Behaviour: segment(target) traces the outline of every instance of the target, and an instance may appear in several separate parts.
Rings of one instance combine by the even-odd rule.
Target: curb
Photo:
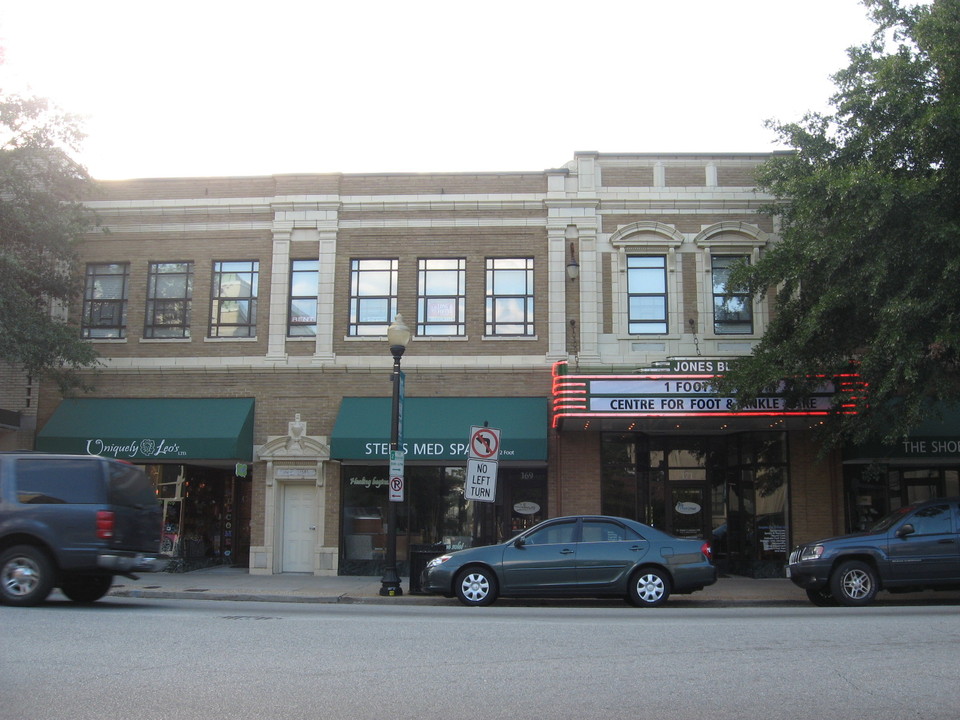
[[[398,602],[409,604],[443,605],[452,602],[444,598],[424,596],[403,596],[390,598],[377,596],[327,595],[284,595],[236,592],[227,593],[202,590],[196,591],[168,591],[129,589],[120,589],[109,591],[108,597],[125,597],[147,599],[205,600],[212,601],[293,603],[316,604],[394,604]]]
[[[426,595],[406,595],[393,597],[342,595],[300,595],[239,592],[213,592],[205,590],[189,591],[170,591],[138,589],[117,589],[109,592],[107,596],[149,599],[201,600],[228,602],[262,602],[311,604],[412,605],[461,607],[455,599]],[[811,604],[805,599],[697,599],[691,598],[664,604],[665,608],[789,607],[803,607]],[[497,605],[507,607],[574,607],[586,604],[603,606],[610,605],[629,607],[625,602],[620,602],[613,598],[606,601],[583,598],[505,598],[498,600]]]

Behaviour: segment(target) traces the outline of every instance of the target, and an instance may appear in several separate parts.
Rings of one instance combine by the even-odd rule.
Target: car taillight
[[[112,539],[114,535],[115,515],[112,511],[98,511],[96,518],[96,533],[97,539],[106,540]]]
[[[711,546],[709,542],[704,542],[700,549],[702,553],[708,560],[712,560],[712,550]]]

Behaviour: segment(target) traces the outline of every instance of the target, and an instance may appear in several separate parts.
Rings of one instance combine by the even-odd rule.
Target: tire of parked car
[[[470,566],[462,570],[457,576],[454,583],[455,593],[460,602],[468,606],[484,606],[492,604],[496,600],[498,593],[498,586],[495,574],[490,570],[481,566]]]
[[[20,545],[9,548],[0,555],[0,603],[16,606],[33,606],[42,603],[49,595],[54,585],[54,565],[45,552],[37,547],[26,545]]]
[[[656,607],[666,603],[671,591],[671,584],[669,576],[664,572],[656,568],[647,567],[638,569],[631,577],[629,586],[628,601],[636,607]]]
[[[830,586],[831,594],[836,601],[845,606],[864,606],[872,603],[878,592],[878,580],[876,572],[868,563],[857,560],[849,560],[841,563],[832,574],[830,580]]]
[[[113,583],[113,575],[85,575],[66,578],[61,582],[60,588],[64,595],[74,602],[81,603],[92,603],[106,595]]]

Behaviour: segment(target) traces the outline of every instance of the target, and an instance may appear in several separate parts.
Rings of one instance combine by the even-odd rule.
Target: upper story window
[[[154,262],[149,264],[148,276],[147,299],[144,338],[189,338],[193,283],[193,262],[174,262],[158,263]]]
[[[628,334],[668,334],[667,312],[668,308],[667,289],[666,257],[661,255],[630,255],[626,257],[627,267],[628,323]]]
[[[418,302],[417,335],[426,336],[465,336],[465,271],[466,261],[463,257],[457,259],[420,259],[418,265]]]
[[[766,303],[753,301],[741,288],[733,288],[728,299],[725,291],[733,267],[738,263],[756,263],[772,238],[757,226],[738,221],[729,221],[715,224],[704,228],[694,240],[696,246],[702,250],[702,261],[698,259],[698,265],[702,270],[705,281],[700,296],[701,300],[700,309],[706,325],[703,329],[709,336],[710,320],[712,316],[713,337],[726,337],[728,341],[717,347],[745,347],[744,338],[730,338],[731,335],[762,335],[769,316],[769,308]]]
[[[129,277],[129,263],[115,263],[111,264],[88,264],[86,270],[82,322],[82,338],[112,338],[121,339],[126,337],[128,289]]]
[[[753,312],[750,298],[747,294],[735,292],[731,295],[726,295],[726,288],[732,267],[739,262],[749,262],[749,256],[739,255],[711,255],[712,272],[714,328],[715,334],[753,334]]]
[[[397,313],[397,295],[398,259],[353,259],[351,263],[351,285],[349,331],[349,336],[385,336],[390,323]]]
[[[212,298],[211,302],[210,337],[244,337],[251,338],[256,336],[259,261],[214,261],[211,288]]]
[[[317,318],[319,283],[319,260],[292,260],[290,278],[290,296],[288,318],[288,337],[312,337],[317,335]]]
[[[485,335],[501,335],[534,336],[534,307],[533,258],[486,258],[486,305]]]

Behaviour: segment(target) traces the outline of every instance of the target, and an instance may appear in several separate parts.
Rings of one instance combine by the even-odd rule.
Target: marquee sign
[[[823,381],[812,395],[790,402],[781,395],[774,394],[760,397],[738,409],[735,397],[717,395],[712,380],[728,370],[730,360],[698,358],[687,360],[676,360],[629,375],[569,375],[565,360],[555,364],[553,386],[553,426],[558,427],[563,418],[615,417],[646,418],[788,416],[824,416],[833,410],[837,392],[851,392],[858,384],[855,376]]]

